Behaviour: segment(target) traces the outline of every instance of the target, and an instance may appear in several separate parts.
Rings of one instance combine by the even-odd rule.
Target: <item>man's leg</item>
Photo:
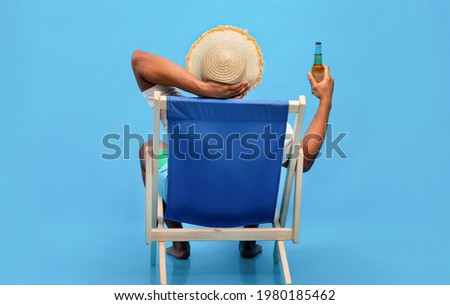
[[[262,252],[262,247],[258,244],[256,244],[256,241],[240,241],[239,243],[239,247],[240,255],[244,258],[253,258]],[[243,228],[256,228],[259,226],[257,225],[248,225]]]
[[[180,259],[187,259],[190,255],[190,246],[189,242],[174,241],[172,246],[167,249],[167,253],[170,255]],[[153,142],[148,140],[140,149],[139,154],[141,169],[142,178],[145,186],[146,182],[146,176],[145,155],[148,148],[151,157],[153,155]],[[168,228],[181,228],[183,227],[181,223],[165,219],[165,222]],[[167,146],[164,142],[160,141],[160,145],[159,149],[167,150]],[[166,204],[163,199],[163,208],[165,213],[166,208]]]

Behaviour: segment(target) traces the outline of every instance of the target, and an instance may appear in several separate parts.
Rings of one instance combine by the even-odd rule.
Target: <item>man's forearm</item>
[[[203,97],[220,98],[243,98],[251,86],[248,81],[244,80],[236,84],[223,84],[211,81],[203,81],[198,79],[193,75],[175,63],[163,57],[153,54],[140,51],[134,51],[132,59],[132,65],[136,80],[142,92],[157,84],[167,86],[173,86],[178,88]]]
[[[302,145],[304,156],[303,171],[305,172],[309,170],[312,166],[321,148],[325,138],[328,121],[331,108],[331,99],[328,101],[321,101],[318,109],[313,119],[304,136],[302,141]]]
[[[199,80],[180,66],[169,60],[160,56],[140,51],[134,51],[132,59],[132,64],[134,72],[140,88],[143,91],[157,84],[167,86],[173,86],[195,94],[200,94],[201,81]]]

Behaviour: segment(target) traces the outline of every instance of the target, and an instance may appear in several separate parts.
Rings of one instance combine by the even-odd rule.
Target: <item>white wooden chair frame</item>
[[[290,151],[291,156],[295,156],[295,148],[299,150],[296,159],[291,158],[287,168],[283,194],[279,210],[279,216],[276,210],[272,228],[192,228],[174,229],[164,228],[162,199],[158,192],[158,159],[150,157],[148,150],[145,155],[146,171],[146,243],[151,245],[151,265],[154,266],[156,261],[156,249],[159,248],[160,284],[167,284],[166,269],[166,258],[165,241],[219,240],[274,240],[275,244],[273,257],[276,264],[280,261],[286,285],[292,283],[284,244],[284,240],[291,240],[297,244],[299,240],[300,214],[302,186],[303,158],[303,151],[300,145],[300,139],[306,104],[305,96],[300,96],[298,100],[289,100],[289,113],[296,113],[293,137],[293,144]],[[160,126],[160,110],[167,108],[166,97],[155,91],[153,138],[153,151],[157,152],[159,148]],[[285,227],[293,181],[295,176],[295,182],[293,216],[292,227]]]

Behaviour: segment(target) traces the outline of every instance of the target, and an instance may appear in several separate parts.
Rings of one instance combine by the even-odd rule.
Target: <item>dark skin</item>
[[[242,98],[247,94],[250,89],[251,85],[245,80],[233,85],[219,83],[212,81],[206,81],[200,80],[178,65],[171,61],[163,57],[153,54],[140,51],[134,51],[132,58],[132,65],[134,74],[138,85],[142,92],[156,85],[172,86],[192,93],[199,96],[215,98]],[[303,138],[301,143],[304,153],[303,171],[306,172],[311,168],[319,152],[324,140],[330,111],[332,104],[332,97],[334,85],[334,80],[330,75],[329,67],[325,66],[325,75],[323,81],[317,83],[312,76],[311,73],[307,73],[308,80],[314,90],[314,94],[319,100],[319,106],[314,117]],[[168,254],[181,259],[187,259],[190,255],[190,246],[188,242],[178,241],[174,241],[172,246],[167,249]],[[241,256],[245,258],[250,258],[254,257],[260,253],[263,248],[254,241],[239,242],[239,248]],[[140,153],[142,176],[145,185],[145,152],[147,148],[151,157],[153,155],[152,142],[150,141],[141,146]],[[183,228],[181,223],[172,221],[165,219],[166,225],[170,228]],[[160,149],[167,149],[167,145],[160,141]],[[249,225],[248,227],[257,227],[257,225]],[[287,166],[289,161],[282,165]]]

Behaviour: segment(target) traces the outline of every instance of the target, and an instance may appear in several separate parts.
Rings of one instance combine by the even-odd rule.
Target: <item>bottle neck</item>
[[[322,63],[322,56],[321,45],[317,45],[315,46],[314,63],[316,65],[321,65]]]
[[[314,64],[317,65],[322,65],[322,54],[315,54],[314,57]]]

